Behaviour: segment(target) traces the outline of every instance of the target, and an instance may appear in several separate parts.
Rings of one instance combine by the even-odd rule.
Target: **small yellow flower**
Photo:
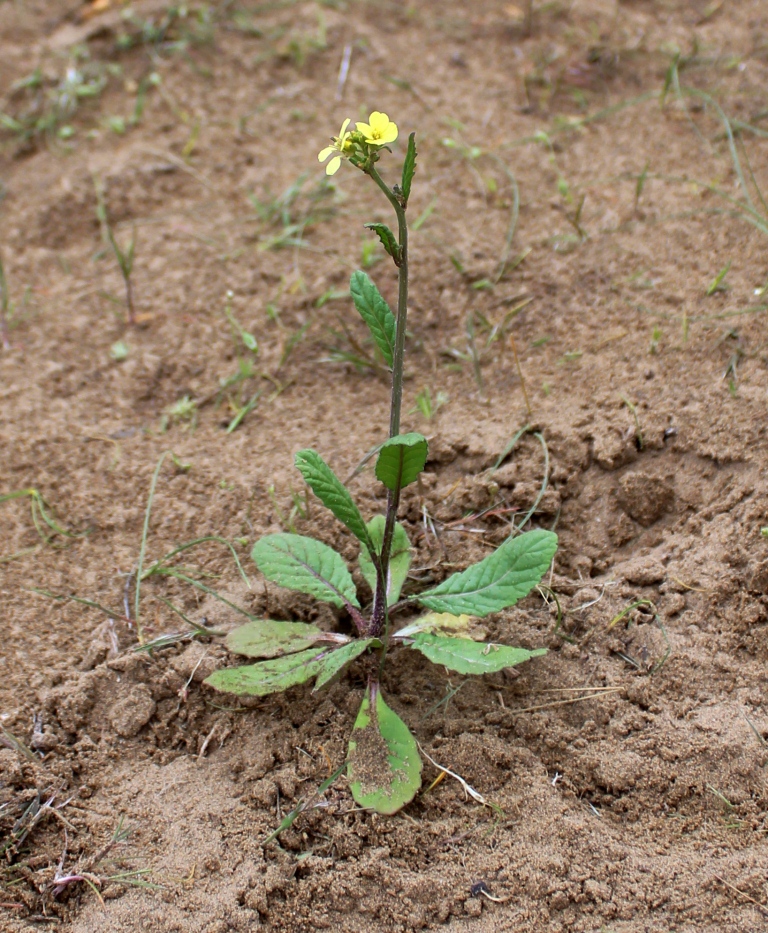
[[[398,135],[398,129],[396,124],[390,120],[387,114],[375,111],[370,114],[368,123],[357,122],[356,127],[357,131],[363,135],[366,144],[376,146],[382,146],[395,141]]]
[[[326,166],[326,174],[330,176],[336,173],[341,163],[342,156],[344,156],[349,148],[349,144],[348,140],[350,135],[347,131],[350,121],[349,119],[345,119],[343,123],[338,137],[333,137],[331,145],[323,149],[318,155],[318,161],[323,162],[332,154],[337,153]]]

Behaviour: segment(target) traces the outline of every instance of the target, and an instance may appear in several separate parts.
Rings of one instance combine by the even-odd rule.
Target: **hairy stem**
[[[370,164],[365,170],[387,197],[397,216],[400,254],[398,258],[399,282],[395,340],[393,355],[392,382],[389,437],[394,437],[400,433],[404,362],[404,350],[407,314],[408,290],[408,232],[405,210],[400,201],[379,175],[374,165]],[[385,526],[380,557],[377,566],[377,584],[371,621],[370,634],[377,637],[381,635],[387,625],[387,586],[391,548],[400,497],[399,483],[397,488],[388,493]]]

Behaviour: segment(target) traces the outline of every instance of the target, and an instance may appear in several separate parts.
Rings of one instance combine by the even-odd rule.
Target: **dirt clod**
[[[634,470],[623,475],[619,481],[619,502],[630,517],[644,526],[649,526],[673,509],[674,501],[674,490],[667,480],[640,470]]]
[[[125,738],[130,738],[136,735],[147,724],[154,714],[156,709],[156,704],[148,687],[142,683],[130,687],[121,694],[108,710],[108,717],[110,722],[117,734]]]

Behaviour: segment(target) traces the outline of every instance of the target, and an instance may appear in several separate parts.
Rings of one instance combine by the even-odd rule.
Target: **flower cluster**
[[[398,135],[397,125],[389,119],[387,114],[375,111],[370,114],[368,123],[357,122],[355,131],[347,131],[351,120],[345,119],[337,137],[332,137],[331,145],[323,149],[318,155],[318,161],[323,162],[331,156],[333,156],[326,166],[326,175],[334,175],[339,168],[343,158],[350,159],[356,164],[361,164],[380,148],[395,141]]]

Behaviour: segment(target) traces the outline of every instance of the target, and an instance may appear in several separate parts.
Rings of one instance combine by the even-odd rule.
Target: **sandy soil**
[[[67,532],[41,543],[27,497],[0,503],[0,839],[0,930],[5,931],[351,931],[760,931],[768,918],[768,567],[767,308],[768,158],[768,10],[763,0],[610,0],[533,3],[475,2],[189,3],[185,18],[150,0],[96,12],[71,0],[0,1],[0,189],[0,250],[10,294],[10,348],[0,352],[0,494],[36,488]],[[531,525],[557,529],[561,545],[548,583],[559,602],[538,593],[485,624],[494,639],[550,652],[508,676],[463,680],[404,650],[393,655],[385,676],[386,693],[428,754],[494,804],[484,808],[425,759],[424,790],[392,819],[357,810],[342,778],[276,841],[263,843],[281,819],[340,765],[363,686],[358,668],[319,696],[302,689],[254,703],[221,698],[200,682],[228,657],[220,636],[137,653],[132,589],[151,477],[164,450],[152,511],[144,566],[185,542],[213,534],[233,541],[251,583],[241,581],[229,551],[214,542],[178,556],[177,566],[250,613],[344,625],[337,613],[263,583],[247,554],[257,536],[289,527],[319,536],[354,561],[355,546],[315,502],[307,515],[292,453],[313,445],[346,477],[387,431],[387,376],[349,361],[366,335],[345,292],[350,272],[367,261],[384,294],[395,300],[395,272],[367,246],[366,220],[390,220],[380,199],[350,170],[327,183],[315,155],[346,116],[359,119],[378,108],[401,125],[401,143],[416,130],[421,153],[412,202],[412,293],[404,426],[428,435],[432,452],[423,484],[409,488],[404,507],[418,580],[435,579],[482,557],[541,496]],[[176,577],[154,576],[142,585],[141,618],[147,638],[189,629],[167,604],[220,631],[243,617]],[[139,326],[126,328],[122,280],[95,213],[99,184],[119,242],[137,238],[133,283]],[[219,387],[250,356],[224,313],[230,289],[232,315],[260,342],[251,376],[227,390]],[[368,468],[350,483],[367,515],[382,509],[383,496]],[[424,387],[449,399],[428,422],[414,402]],[[495,473],[492,465],[524,424],[532,427]],[[238,408],[263,391],[235,431],[225,433]],[[513,359],[511,337],[518,349],[532,414]],[[713,99],[733,123],[731,146]],[[338,81],[345,49],[352,51],[346,81]],[[107,611],[39,593],[99,602]]]

